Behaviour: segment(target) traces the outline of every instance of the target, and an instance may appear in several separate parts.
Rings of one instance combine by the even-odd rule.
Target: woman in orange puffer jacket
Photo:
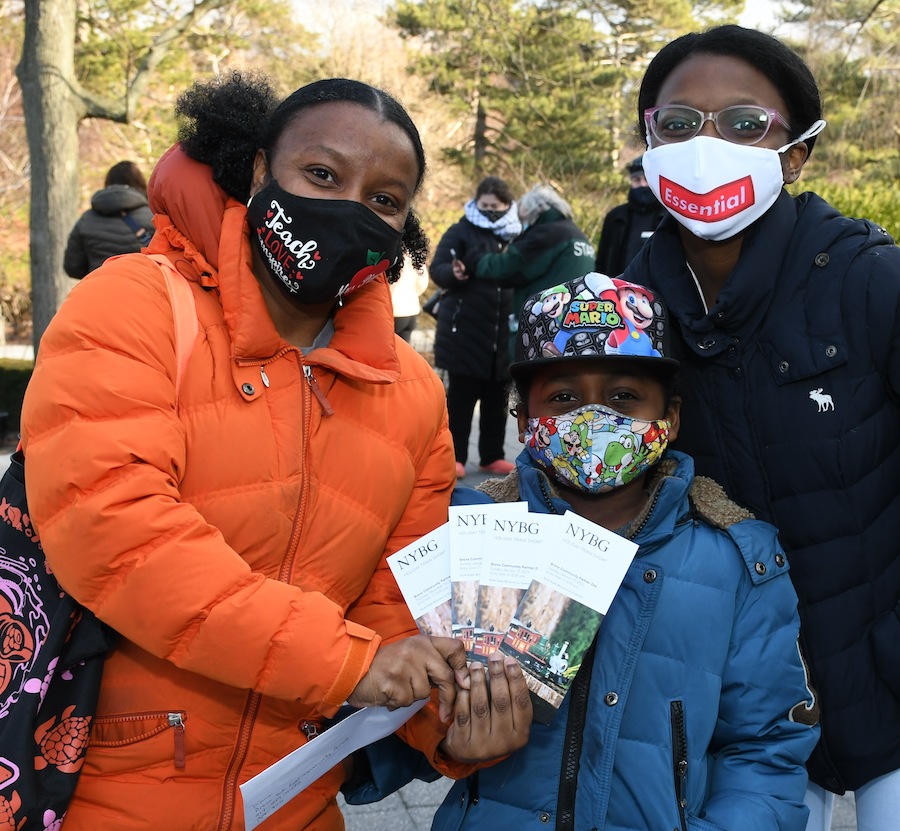
[[[442,717],[450,717],[458,684],[468,685],[463,648],[456,641],[418,636],[384,558],[445,521],[455,474],[442,385],[426,362],[394,334],[387,275],[397,275],[405,253],[421,266],[426,244],[410,205],[424,174],[424,156],[416,129],[398,102],[366,84],[341,79],[321,80],[298,90],[276,107],[265,81],[233,77],[194,88],[179,100],[182,140],[161,159],[150,180],[150,202],[157,231],[148,251],[166,256],[191,286],[200,329],[175,398],[176,360],[173,315],[160,267],[140,253],[110,260],[75,288],[46,331],[24,405],[22,421],[30,506],[50,564],[64,588],[120,634],[107,663],[83,771],[65,821],[65,829],[243,829],[239,785],[299,746],[342,704],[402,706],[438,690]],[[344,826],[335,799],[344,771],[340,765],[267,820],[263,829],[339,829]],[[405,725],[404,737],[444,771],[458,777],[473,768],[450,759],[453,749],[436,700]]]

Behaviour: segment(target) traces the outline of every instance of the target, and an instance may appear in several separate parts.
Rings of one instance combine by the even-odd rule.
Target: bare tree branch
[[[884,0],[876,0],[864,18],[859,23],[858,27],[849,41],[844,60],[845,62],[849,59],[856,41],[867,24],[872,18],[877,10]]]
[[[76,87],[74,91],[83,104],[85,116],[104,119],[120,123],[128,123],[132,116],[153,72],[164,58],[172,45],[201,18],[209,12],[234,4],[235,0],[201,0],[192,6],[190,10],[161,31],[154,40],[138,65],[129,83],[124,101],[106,98],[92,94],[80,87]]]

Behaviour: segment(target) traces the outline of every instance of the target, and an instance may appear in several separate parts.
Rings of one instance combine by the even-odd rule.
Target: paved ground
[[[347,831],[428,831],[434,811],[440,804],[451,783],[446,779],[431,783],[416,782],[378,803],[364,806],[347,806],[340,800],[345,816]],[[845,797],[837,797],[836,802],[832,831],[856,831],[855,805],[852,794]],[[470,460],[464,484],[474,486],[488,477],[477,470],[477,431],[478,415],[476,410],[469,456]],[[513,461],[521,449],[514,420],[511,416],[507,422],[507,429],[505,446],[507,459]],[[8,455],[0,454],[0,471],[5,470],[8,463]]]

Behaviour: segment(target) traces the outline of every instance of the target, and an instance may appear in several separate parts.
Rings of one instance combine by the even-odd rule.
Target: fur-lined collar
[[[696,513],[712,525],[724,530],[741,521],[754,518],[753,514],[730,500],[718,483],[707,477],[695,476],[689,492],[689,498]],[[648,481],[648,498],[642,510],[623,530],[626,536],[628,530],[642,527],[652,510],[655,494],[662,486],[666,478],[672,477],[677,469],[677,462],[672,459],[664,459],[651,471]],[[489,496],[494,502],[505,503],[520,500],[518,469],[513,471],[502,479],[489,479],[477,486],[478,490]],[[540,472],[551,496],[566,501],[564,496],[553,479]]]

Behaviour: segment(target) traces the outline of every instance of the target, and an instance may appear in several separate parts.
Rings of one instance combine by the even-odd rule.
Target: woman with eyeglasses
[[[683,408],[677,447],[695,457],[698,472],[722,483],[730,497],[779,528],[799,598],[802,645],[821,710],[822,737],[808,764],[809,831],[828,831],[834,794],[855,790],[859,831],[895,829],[900,807],[900,377],[900,252],[886,231],[869,221],[846,218],[812,192],[792,197],[783,187],[797,181],[824,126],[817,83],[803,60],[775,37],[729,24],[678,38],[661,50],[650,63],[639,91],[638,123],[648,149],[643,158],[649,185],[670,214],[625,273],[625,279],[646,283],[664,296],[675,320],[680,349]]]

